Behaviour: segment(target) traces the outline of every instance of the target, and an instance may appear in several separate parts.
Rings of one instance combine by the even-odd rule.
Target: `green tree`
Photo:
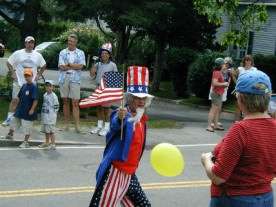
[[[196,48],[198,50],[203,49],[207,47],[211,47],[215,32],[216,27],[208,23],[207,18],[202,16],[198,15],[190,0],[155,0],[151,1],[141,0],[135,0],[131,1],[125,0],[107,0],[103,1],[95,0],[70,1],[58,0],[59,4],[65,6],[65,12],[62,13],[64,19],[69,18],[75,21],[82,21],[88,18],[92,18],[96,20],[98,26],[101,30],[110,40],[115,39],[116,47],[116,61],[119,65],[124,62],[133,43],[138,37],[147,36],[155,42],[154,46],[155,52],[155,63],[152,90],[156,92],[159,88],[162,72],[165,66],[166,56],[166,49],[171,46],[183,46]],[[107,32],[105,28],[101,27],[101,19],[113,33]]]
[[[223,22],[223,17],[227,16],[229,19],[231,25],[230,30],[224,34],[221,43],[223,45],[228,45],[245,46],[248,40],[249,35],[249,31],[255,30],[259,30],[261,25],[267,21],[268,17],[266,7],[263,0],[239,1],[241,0],[193,0],[195,7],[199,13],[208,17],[209,21],[219,26],[221,26]],[[242,2],[247,4],[243,5],[239,4]]]
[[[129,24],[133,25],[137,31],[142,31],[150,36],[155,42],[155,63],[152,90],[157,92],[159,89],[162,72],[165,66],[166,54],[166,49],[171,46],[184,46],[200,50],[207,47],[211,47],[215,32],[216,27],[208,23],[207,19],[197,14],[193,7],[193,3],[189,0],[166,0],[164,1],[157,0],[153,1],[141,1],[133,10],[129,10],[128,15],[123,17],[128,20]]]
[[[0,1],[0,16],[1,16],[8,22],[20,30],[21,37],[22,39],[26,36],[28,35],[32,35],[36,36],[37,32],[38,24],[38,17],[41,10],[41,0],[28,0],[24,1],[20,0],[15,0],[11,1],[7,0],[2,0],[4,1]]]

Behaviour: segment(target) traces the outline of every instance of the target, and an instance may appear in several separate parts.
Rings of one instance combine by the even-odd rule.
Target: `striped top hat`
[[[130,66],[128,67],[127,78],[127,93],[129,93],[133,95],[141,98],[148,97],[153,98],[153,96],[149,94],[148,95],[149,76],[149,72],[147,67],[139,66]]]

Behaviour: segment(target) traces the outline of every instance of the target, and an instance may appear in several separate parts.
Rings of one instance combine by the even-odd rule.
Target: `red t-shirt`
[[[212,184],[211,187],[211,196],[220,196],[223,192],[229,195],[251,195],[269,192],[272,190],[271,185],[272,180],[276,174],[276,120],[269,118],[262,118],[258,119],[249,119],[238,122],[233,125],[220,143],[214,148],[215,164],[212,169],[213,173],[227,182],[219,186]]]
[[[215,80],[216,78],[219,83],[223,83],[225,82],[224,79],[222,72],[218,70],[214,70],[212,76],[212,81],[214,78]],[[223,95],[225,87],[219,86],[214,86],[212,85],[213,92],[214,92],[218,94]]]
[[[128,174],[132,174],[135,173],[135,172],[138,167],[138,166],[143,149],[143,147],[145,140],[145,123],[147,120],[148,119],[146,115],[144,115],[139,122],[135,124],[135,130],[134,128],[133,138],[130,147],[128,156],[126,161],[114,161],[112,162],[114,167]]]

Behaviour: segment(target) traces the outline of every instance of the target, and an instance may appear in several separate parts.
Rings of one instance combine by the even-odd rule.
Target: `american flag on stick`
[[[101,78],[101,83],[99,87],[87,98],[81,100],[79,104],[80,108],[86,108],[100,105],[120,100],[124,99],[123,98],[123,74],[122,74],[118,72],[105,72],[102,79]]]

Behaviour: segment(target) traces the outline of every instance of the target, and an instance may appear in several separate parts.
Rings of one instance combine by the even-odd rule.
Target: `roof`
[[[240,4],[242,5],[246,5],[254,3],[259,4],[264,4],[268,6],[276,6],[276,0],[260,0],[256,2],[256,0],[240,0]]]

